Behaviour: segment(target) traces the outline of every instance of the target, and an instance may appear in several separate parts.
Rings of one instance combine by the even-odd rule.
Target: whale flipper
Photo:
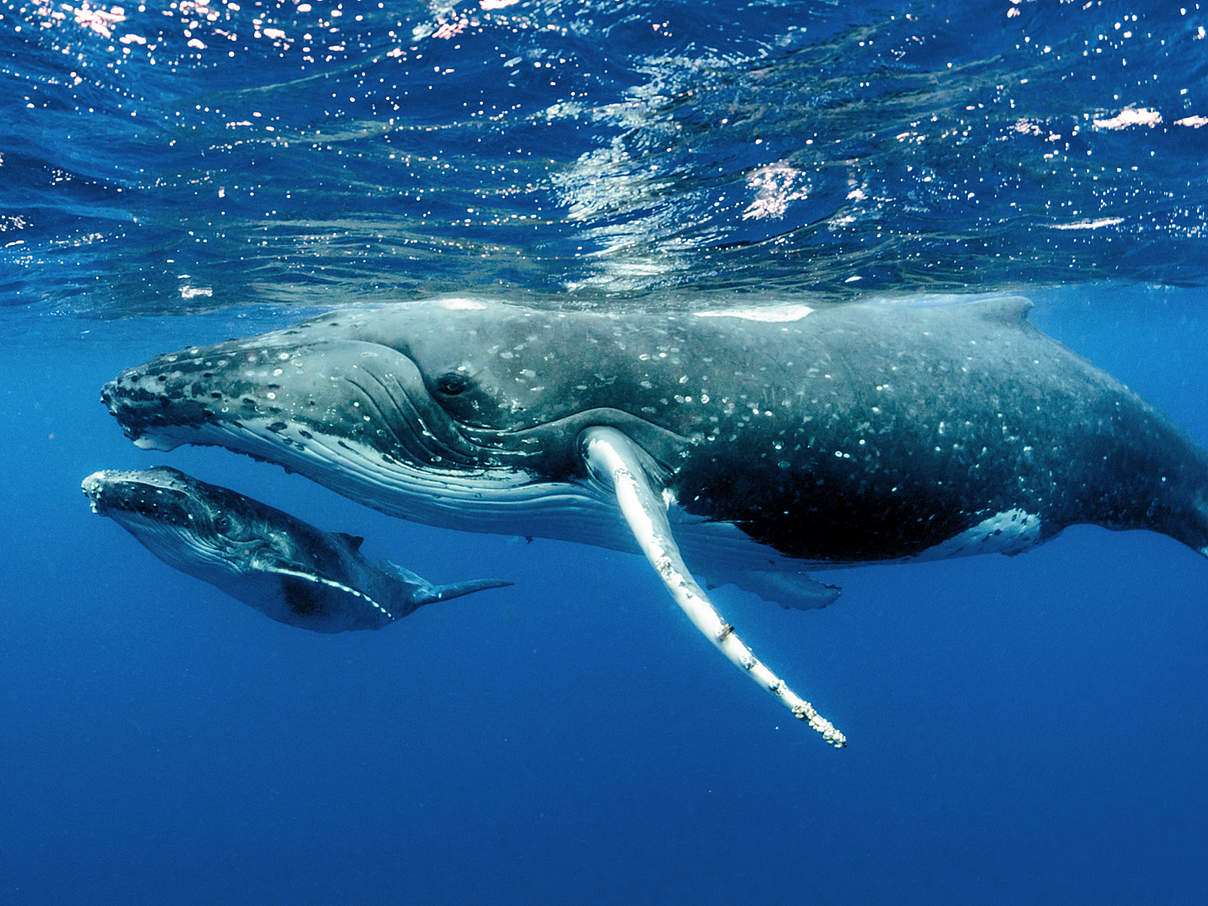
[[[537,306],[489,298],[445,297],[329,313],[282,330],[205,347],[189,347],[125,370],[103,388],[102,398],[132,442],[163,451],[182,444],[216,445],[282,466],[385,513],[443,528],[556,539],[647,555],[677,601],[734,662],[754,671],[755,661],[719,617],[700,586],[733,584],[775,601],[797,597],[761,573],[778,570],[795,577],[823,568],[1024,550],[1079,524],[1160,531],[1208,556],[1208,452],[1128,388],[1027,323],[1028,301],[1017,297],[893,296],[814,306],[770,297],[732,300],[720,311],[687,306],[584,311],[548,300]],[[393,581],[339,544],[324,541],[356,566],[333,574],[385,602]],[[341,613],[344,628],[375,628],[385,622],[372,607]],[[275,360],[288,368],[246,367]]]
[[[642,464],[643,453],[625,434],[615,428],[591,427],[581,434],[581,447],[586,464],[595,479],[612,487],[621,511],[639,547],[659,575],[671,596],[692,622],[731,662],[745,671],[758,683],[773,694],[799,719],[805,721],[835,747],[846,746],[846,737],[757,658],[724,619],[684,564],[673,536],[661,496],[652,485]]]
[[[777,603],[785,609],[808,610],[825,608],[836,601],[841,593],[841,588],[835,585],[822,583],[803,574],[772,570],[750,570],[743,574],[741,587],[767,601]]]

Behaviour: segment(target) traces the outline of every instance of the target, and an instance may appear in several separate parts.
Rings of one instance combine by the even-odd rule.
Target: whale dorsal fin
[[[335,533],[346,542],[348,543],[353,552],[358,552],[365,539],[361,536],[358,536],[342,532]]]
[[[1022,296],[994,296],[967,303],[964,303],[972,314],[981,319],[996,322],[1010,326],[1021,326],[1026,320],[1027,314],[1034,306],[1030,299]]]

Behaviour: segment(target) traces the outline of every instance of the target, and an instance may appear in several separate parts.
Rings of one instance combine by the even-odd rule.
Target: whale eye
[[[213,523],[215,530],[221,534],[225,534],[229,532],[232,526],[231,519],[225,514],[220,514],[214,518]]]
[[[436,388],[440,393],[451,396],[461,394],[471,386],[471,377],[463,372],[454,371],[442,374],[435,380]]]

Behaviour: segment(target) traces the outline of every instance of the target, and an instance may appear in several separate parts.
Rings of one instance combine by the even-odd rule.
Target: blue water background
[[[211,449],[149,455],[130,446],[97,399],[104,380],[159,351],[277,327],[315,309],[464,289],[586,308],[711,305],[768,292],[843,299],[863,291],[1024,289],[1039,302],[1032,322],[1111,371],[1208,444],[1204,128],[1176,123],[1208,112],[1200,7],[1024,4],[517,4],[494,12],[463,5],[301,6],[215,3],[216,21],[194,4],[125,9],[121,22],[83,7],[0,4],[0,303],[5,577],[0,637],[0,901],[16,903],[1191,903],[1208,897],[1205,562],[1162,536],[1078,527],[1030,554],[835,572],[845,596],[824,612],[789,612],[733,591],[717,599],[757,652],[846,731],[852,745],[833,752],[739,676],[691,629],[638,557],[552,542],[458,534],[386,518],[275,468]],[[89,471],[164,462],[286,508],[324,527],[366,535],[368,548],[440,582],[497,573],[516,586],[427,608],[382,632],[323,637],[285,627],[158,562],[115,525],[90,514],[78,483]],[[1109,126],[1128,109],[1157,112],[1160,123]]]

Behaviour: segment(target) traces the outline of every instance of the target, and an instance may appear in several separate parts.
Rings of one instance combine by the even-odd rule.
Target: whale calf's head
[[[136,445],[163,451],[185,443],[219,445],[282,465],[387,512],[419,518],[431,510],[488,512],[574,492],[568,483],[585,476],[576,440],[583,428],[599,425],[619,426],[655,456],[670,456],[680,439],[646,418],[631,404],[652,392],[630,368],[610,367],[607,359],[624,350],[622,323],[606,317],[567,316],[494,302],[443,299],[403,304],[383,310],[340,312],[257,337],[179,351],[127,370],[105,386],[101,398]],[[584,357],[599,363],[585,374]]]
[[[104,470],[93,473],[83,480],[82,487],[95,513],[115,520],[159,557],[177,568],[195,574],[201,569],[238,574],[263,555],[274,539],[234,503],[236,494],[199,481],[173,468],[156,467],[139,471]]]

